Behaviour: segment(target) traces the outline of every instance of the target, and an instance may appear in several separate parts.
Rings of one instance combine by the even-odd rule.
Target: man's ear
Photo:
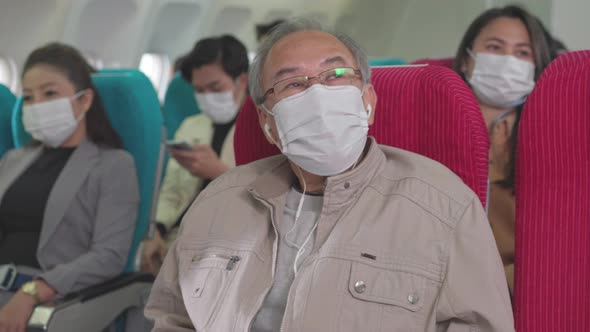
[[[256,110],[258,114],[258,118],[260,127],[263,132],[266,139],[269,143],[274,145],[275,144],[273,134],[272,136],[272,131],[273,130],[266,126],[268,126],[268,117],[271,115],[268,115],[261,105],[260,105],[256,107]]]
[[[377,97],[376,93],[372,84],[369,83],[365,85],[363,97],[363,103],[367,112],[371,112],[369,117],[368,122],[369,125],[373,125],[375,117],[377,101]]]
[[[242,73],[238,78],[238,82],[240,89],[246,89],[248,85],[248,74],[246,73]]]

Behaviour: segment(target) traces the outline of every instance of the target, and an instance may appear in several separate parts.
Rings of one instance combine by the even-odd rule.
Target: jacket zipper
[[[226,270],[230,271],[233,270],[237,262],[241,261],[241,257],[239,256],[234,255],[232,256],[220,254],[209,254],[205,255],[192,257],[192,263],[200,261],[206,258],[220,258],[228,260],[228,264],[226,266]]]
[[[258,306],[257,311],[256,309],[255,314],[251,319],[248,325],[248,332],[251,331],[252,325],[257,314],[258,314],[261,307],[264,303],[269,294],[270,291],[274,285],[276,276],[276,265],[278,246],[278,236],[279,236],[275,222],[275,211],[272,205],[260,197],[254,195],[255,198],[266,206],[270,211],[271,223],[273,227],[273,230],[275,234],[275,240],[273,244],[272,271],[272,281],[270,286],[266,290],[263,299]],[[281,330],[282,328],[282,322],[281,324]]]
[[[295,275],[288,292],[287,295],[285,306],[285,312],[281,321],[279,332],[283,332],[283,328],[285,316],[287,311],[288,303],[289,303],[291,288],[292,290],[297,281],[297,275]],[[301,265],[301,270],[297,271],[299,276],[303,270],[304,266],[306,265],[305,263],[309,260],[311,256],[314,252],[312,244],[312,250],[306,258],[301,262],[300,267]]]
[[[202,255],[198,255],[194,256],[191,260],[192,263],[198,262],[204,259],[211,258],[217,259],[228,260],[225,268],[226,271],[232,271],[235,267],[237,263],[241,260],[241,257],[236,255],[214,254],[206,254]],[[212,312],[214,313],[206,323],[206,327],[209,326],[216,316],[217,316],[218,308],[222,303],[223,301],[221,298],[215,305]],[[224,298],[227,292],[228,288],[226,286],[222,292],[221,297]]]

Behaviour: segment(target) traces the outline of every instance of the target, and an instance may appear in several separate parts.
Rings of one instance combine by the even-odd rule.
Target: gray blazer
[[[134,231],[139,201],[138,185],[135,165],[131,156],[126,151],[102,148],[86,140],[75,150],[57,179],[50,193],[44,215],[37,254],[37,258],[43,271],[39,276],[63,295],[107,280],[116,276],[122,272],[127,259]],[[0,161],[0,200],[12,183],[35,161],[42,151],[41,146],[8,151]]]

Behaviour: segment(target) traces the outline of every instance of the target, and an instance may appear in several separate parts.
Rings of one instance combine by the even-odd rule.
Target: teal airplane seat
[[[12,92],[4,85],[0,84],[0,159],[6,151],[15,147],[12,138],[11,121],[11,116],[13,108],[16,98]]]
[[[172,140],[176,132],[182,123],[187,117],[199,114],[200,110],[196,102],[194,89],[190,84],[183,79],[181,74],[177,72],[171,81],[166,92],[163,108],[164,121],[167,134],[167,139]]]
[[[102,331],[128,310],[132,308],[142,308],[153,281],[153,276],[137,272],[141,262],[135,257],[140,257],[140,242],[148,233],[157,201],[164,149],[163,141],[164,131],[163,119],[156,93],[148,78],[142,73],[136,70],[106,70],[93,74],[92,78],[112,125],[123,141],[124,147],[134,158],[137,170],[140,195],[140,203],[134,237],[125,272],[122,276],[100,285],[93,286],[76,294],[67,295],[64,301],[50,306],[37,306],[29,323],[29,330],[42,331]],[[19,147],[25,144],[31,139],[22,126],[20,102],[13,115],[12,121],[15,141]],[[121,324],[117,324],[120,331]]]
[[[399,58],[371,58],[369,61],[371,67],[390,66],[400,65],[404,65],[408,63],[404,60]]]

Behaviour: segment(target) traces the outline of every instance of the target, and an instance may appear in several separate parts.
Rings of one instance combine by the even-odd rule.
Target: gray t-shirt
[[[295,217],[302,194],[295,189],[291,189],[287,196],[283,219],[277,224],[279,236],[275,278],[274,283],[252,325],[251,332],[274,332],[279,331],[286,307],[288,294],[294,279],[294,262],[298,251],[312,231],[319,218],[323,204],[323,196],[311,195],[306,195],[297,224],[295,224]],[[299,267],[312,250],[315,237],[315,231],[305,245],[304,251],[299,257],[297,262]]]

